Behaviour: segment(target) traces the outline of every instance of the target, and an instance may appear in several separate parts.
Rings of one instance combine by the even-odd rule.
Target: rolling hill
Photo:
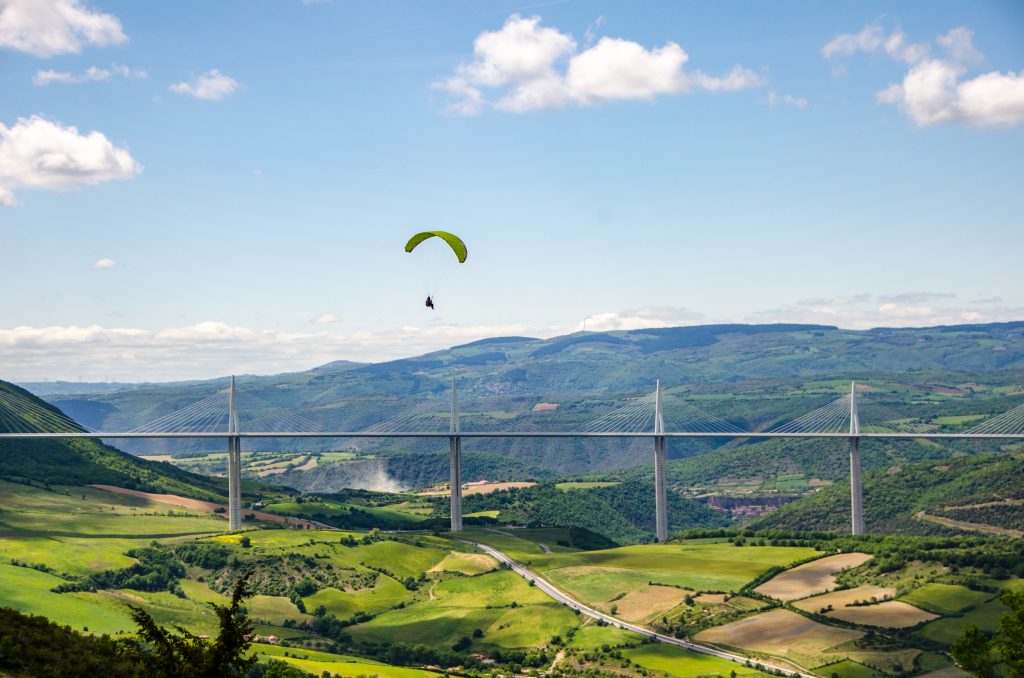
[[[143,460],[93,439],[62,439],[18,440],[2,439],[0,443],[0,479],[16,482],[44,485],[73,485],[106,484],[147,491],[174,493],[199,499],[222,500],[226,497],[227,487],[226,479],[208,477],[187,472],[168,464]],[[0,432],[11,432],[28,428],[32,422],[20,413],[5,409],[0,420]],[[0,391],[28,400],[31,404],[61,415],[59,410],[15,385],[0,380]]]
[[[867,472],[864,478],[865,528],[871,533],[930,534],[969,531],[1024,536],[1024,457],[1019,453],[981,455],[894,465]],[[847,528],[850,519],[849,490],[846,484],[837,484],[805,497],[751,523],[753,529],[827,530],[841,531]]]

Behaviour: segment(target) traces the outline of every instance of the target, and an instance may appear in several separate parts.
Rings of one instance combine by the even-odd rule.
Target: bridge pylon
[[[462,447],[461,443],[458,402],[455,377],[453,376],[452,380],[449,435],[450,461],[450,528],[452,532],[461,532],[463,528],[462,505]]]
[[[668,537],[668,513],[665,470],[667,450],[667,438],[662,435],[658,435],[654,438],[655,448],[655,497],[656,519],[656,537],[659,542],[665,542]],[[656,383],[654,429],[655,434],[665,434],[662,398],[662,387],[659,379]]]
[[[235,380],[232,374],[230,383],[229,398],[228,437],[228,505],[229,531],[241,530],[241,469],[240,457],[241,439],[238,435],[239,429]]]
[[[851,533],[855,535],[864,534],[863,497],[861,460],[860,451],[860,432],[857,400],[856,383],[851,381],[850,404],[850,484],[851,506]]]

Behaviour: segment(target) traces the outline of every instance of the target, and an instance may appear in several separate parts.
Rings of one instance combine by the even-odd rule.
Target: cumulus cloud
[[[837,36],[822,48],[822,54],[827,58],[852,55],[858,52],[883,53],[891,58],[906,62],[910,67],[901,82],[891,84],[875,94],[877,102],[897,106],[919,127],[952,122],[991,127],[1008,127],[1024,122],[1024,71],[990,72],[967,78],[968,67],[980,63],[984,58],[973,46],[973,32],[964,27],[955,28],[934,40],[942,51],[942,56],[931,56],[930,46],[907,42],[901,32],[886,33],[880,26],[867,26],[860,33]]]
[[[767,105],[771,108],[790,107],[802,110],[806,107],[808,102],[806,98],[802,97],[798,97],[788,94],[782,95],[774,91],[768,93],[766,101]]]
[[[338,316],[332,313],[327,313],[329,314],[324,314],[312,319],[311,322],[315,324],[330,324],[338,322],[340,319]]]
[[[861,294],[832,298],[814,298],[802,300],[790,305],[751,314],[745,319],[750,322],[796,322],[834,325],[849,329],[868,329],[876,327],[909,327],[1013,321],[1024,318],[1024,308],[1002,305],[986,304],[984,308],[978,308],[979,301],[964,303],[955,295],[947,293],[908,292],[888,295]]]
[[[109,269],[117,267],[117,262],[115,260],[108,258],[102,258],[93,263],[93,268],[98,269]]]
[[[996,298],[962,304],[953,294],[913,292],[880,296],[866,293],[830,298],[805,299],[794,304],[738,318],[709,318],[698,312],[682,307],[648,307],[594,314],[575,325],[536,327],[519,324],[495,325],[430,324],[425,327],[405,326],[372,331],[332,332],[325,328],[312,331],[261,330],[211,320],[187,326],[150,329],[94,325],[0,328],[0,378],[26,382],[54,376],[64,378],[81,376],[89,380],[175,380],[201,378],[233,373],[269,374],[306,369],[339,359],[372,362],[414,356],[481,339],[508,335],[550,337],[577,331],[613,331],[726,322],[807,322],[859,329],[883,326],[920,326],[1017,320],[1024,318],[1024,307],[1009,307]]]
[[[474,59],[457,67],[454,75],[433,85],[448,92],[453,98],[449,111],[465,115],[478,114],[490,105],[499,110],[516,113],[574,105],[585,106],[620,100],[651,100],[662,95],[682,94],[692,90],[731,91],[762,85],[762,78],[752,71],[737,65],[721,77],[683,70],[690,56],[674,41],[649,49],[635,42],[621,38],[601,37],[594,45],[595,31],[604,23],[601,17],[587,32],[582,52],[573,37],[554,28],[542,26],[540,16],[522,17],[514,13],[499,30],[482,32],[474,42]],[[495,93],[491,99],[485,95],[485,91]]]
[[[36,380],[49,375],[80,376],[87,379],[166,380],[201,378],[230,373],[254,373],[269,374],[309,368],[342,358],[360,361],[378,361],[419,354],[488,337],[524,334],[528,329],[521,325],[476,326],[444,325],[425,327],[404,327],[374,332],[357,332],[342,334],[251,329],[217,321],[208,321],[189,326],[151,330],[135,328],[111,328],[98,325],[78,326],[18,327],[0,330],[0,364],[4,365],[3,379]]]
[[[917,62],[928,54],[929,48],[927,44],[908,42],[904,33],[898,30],[888,33],[879,25],[867,25],[857,34],[839,34],[822,48],[821,53],[827,59],[837,56],[849,57],[859,52],[871,54],[883,54],[889,57],[911,63]]]
[[[107,46],[125,43],[128,39],[124,33],[120,21],[112,15],[91,10],[83,0],[0,0],[0,47],[9,48],[45,58],[68,53],[79,53],[84,45]]]
[[[589,316],[573,329],[577,331],[582,330],[595,331],[633,330],[638,329],[692,325],[707,322],[707,317],[701,313],[680,307],[645,307],[617,312],[608,312],[596,314]]]
[[[40,87],[56,83],[63,84],[78,84],[87,82],[106,81],[115,76],[123,77],[129,79],[143,79],[148,77],[147,72],[141,69],[135,69],[119,64],[115,64],[108,68],[91,67],[79,73],[73,73],[49,69],[37,71],[33,78],[33,85]]]
[[[0,123],[0,205],[13,205],[15,201],[14,191],[21,188],[51,190],[72,190],[116,179],[130,178],[141,171],[141,166],[126,149],[117,147],[104,135],[96,130],[83,135],[74,126],[64,126],[38,116],[19,118],[11,128]]]
[[[179,82],[171,85],[169,89],[175,93],[191,96],[202,100],[213,101],[221,100],[238,90],[240,85],[236,80],[222,73],[217,69],[212,69],[207,72],[188,81]]]

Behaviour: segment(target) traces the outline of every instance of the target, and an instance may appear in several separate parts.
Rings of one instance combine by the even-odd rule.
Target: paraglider
[[[406,253],[411,253],[422,243],[433,238],[437,238],[445,243],[448,247],[443,249],[450,249],[455,256],[459,264],[465,263],[468,255],[468,250],[463,240],[456,235],[445,231],[425,231],[413,235],[408,241],[405,247]],[[435,311],[434,290],[431,286],[425,302],[425,307]],[[435,285],[437,280],[431,280],[431,285]],[[439,267],[441,262],[435,262]]]
[[[457,235],[443,231],[427,231],[418,233],[412,236],[405,246],[405,251],[410,253],[424,241],[437,236],[448,244],[457,258],[459,263],[465,263],[468,253],[465,243]]]

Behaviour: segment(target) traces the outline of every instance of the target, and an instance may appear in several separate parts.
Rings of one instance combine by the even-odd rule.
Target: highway
[[[664,643],[674,645],[695,652],[715,657],[743,665],[749,661],[753,664],[759,664],[770,669],[780,669],[788,675],[801,678],[820,678],[814,674],[803,673],[786,668],[777,666],[761,660],[755,660],[656,632],[641,626],[620,620],[583,604],[561,591],[538,575],[500,551],[488,545],[476,542],[470,542],[499,561],[507,565],[515,572],[524,578],[534,583],[536,587],[557,601],[590,617],[604,621],[610,625],[637,633]]]

